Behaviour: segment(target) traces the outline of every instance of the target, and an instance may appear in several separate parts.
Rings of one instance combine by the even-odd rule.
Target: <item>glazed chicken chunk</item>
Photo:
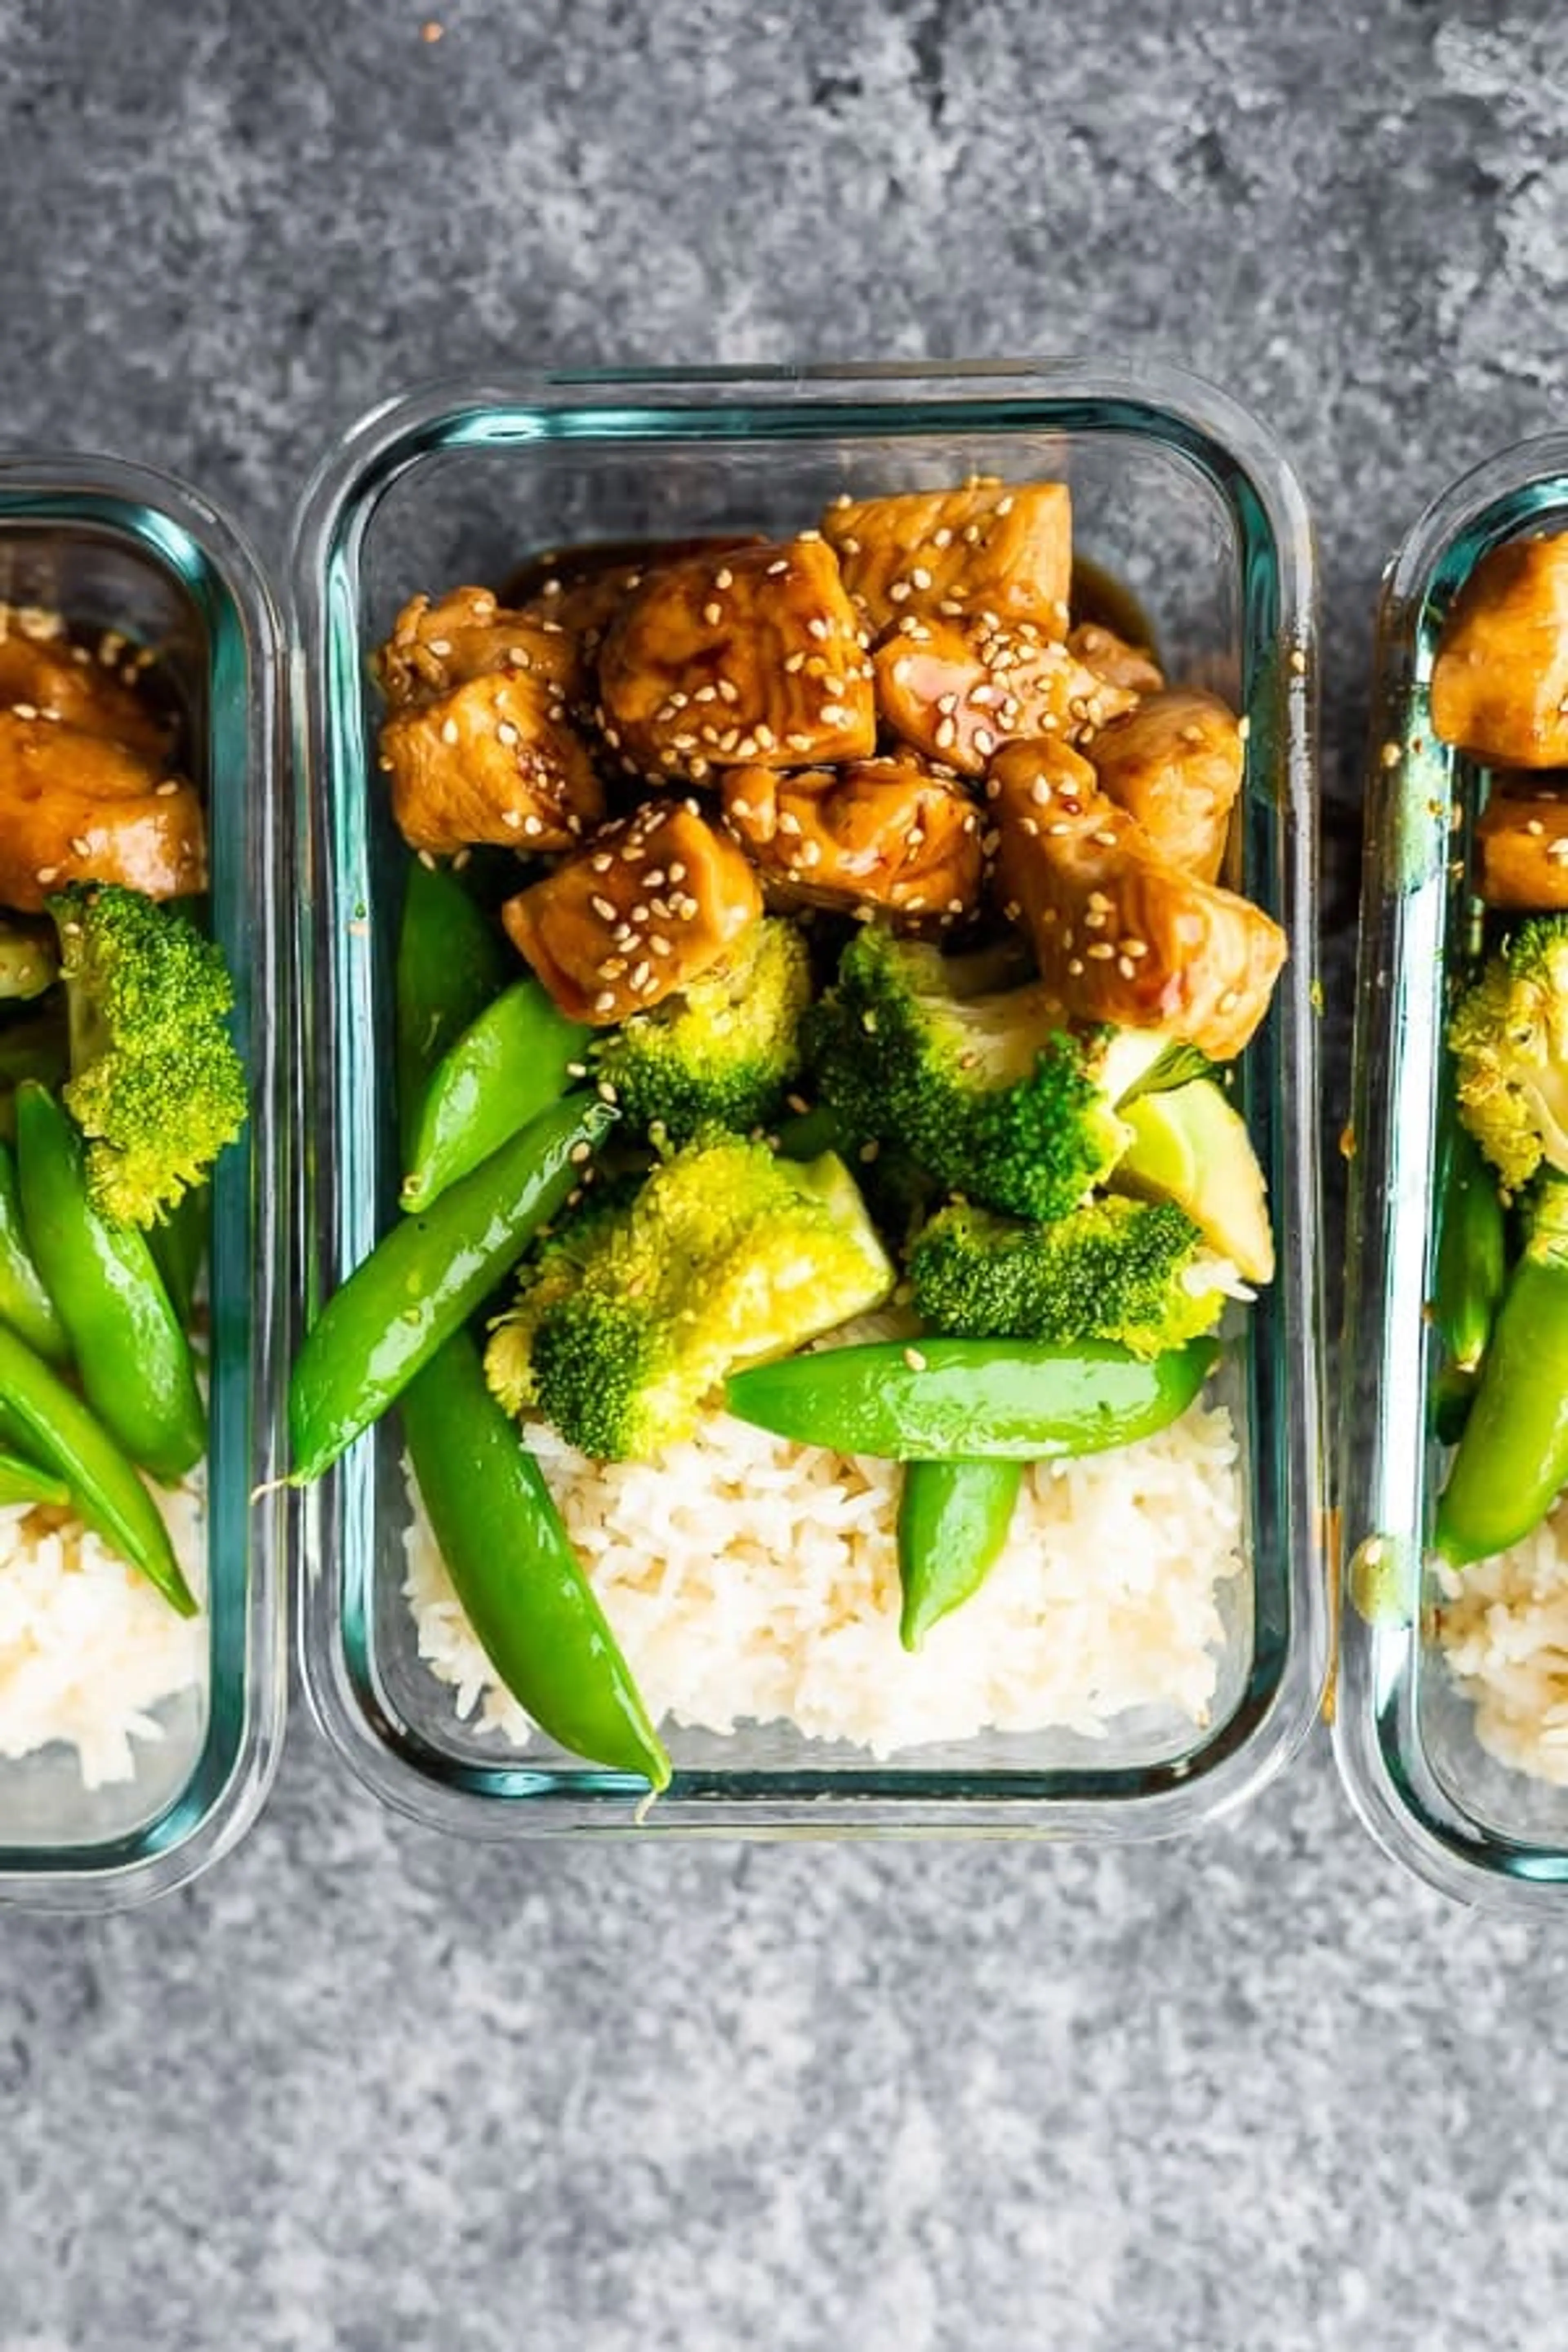
[[[530,851],[558,850],[573,846],[603,814],[603,789],[585,746],[571,723],[558,688],[531,671],[510,669],[475,677],[428,701],[393,712],[381,731],[381,767],[390,774],[393,814],[405,838],[414,849],[444,856],[479,843]]]
[[[1131,709],[1136,697],[1089,671],[1059,639],[1049,637],[1033,623],[924,621],[908,620],[879,646],[873,657],[878,705],[887,728],[916,750],[967,776],[979,777],[1001,742],[1050,733],[1074,743],[1086,742],[1108,720]]]
[[[1475,829],[1479,895],[1490,906],[1510,909],[1543,911],[1568,908],[1568,789],[1543,786],[1523,793],[1493,793]]]
[[[1539,769],[1568,764],[1568,534],[1515,540],[1492,550],[1472,571],[1444,626],[1431,682],[1430,705],[1433,727],[1440,739],[1483,761],[1501,766]]]
[[[21,715],[14,709],[0,710],[0,903],[22,911],[41,912],[51,891],[71,882],[88,880],[120,884],[158,898],[197,893],[206,887],[205,828],[199,797],[189,783],[163,775],[160,767],[136,750],[59,721]]]
[[[1006,917],[1023,928],[1033,943],[1041,973],[1077,1019],[1165,1029],[1218,1061],[1239,1054],[1263,1017],[1286,952],[1285,934],[1252,903],[1183,871],[1157,848],[1139,824],[1099,792],[1093,768],[1068,747],[1048,740],[1004,749],[993,764],[986,785],[999,837],[996,878]]]
[[[0,707],[25,720],[36,717],[121,744],[160,766],[170,749],[171,732],[134,689],[135,662],[121,660],[125,641],[110,636],[102,640],[96,656],[88,646],[72,643],[60,631],[51,637],[18,627],[13,610],[0,604]]]
[[[1200,690],[1180,689],[1150,695],[1102,730],[1087,748],[1102,792],[1139,823],[1156,846],[1177,866],[1210,883],[1217,879],[1223,861],[1231,812],[1242,782],[1245,759],[1243,735],[1237,717],[1218,697]]]
[[[910,757],[855,761],[840,769],[813,769],[784,773],[756,766],[728,771],[722,789],[726,820],[760,869],[772,903],[884,908],[901,918],[899,929],[936,931],[974,913],[980,898],[983,864],[980,814],[966,794]]]
[[[1134,646],[1100,623],[1088,622],[1068,631],[1067,647],[1082,665],[1107,684],[1138,697],[1158,693],[1165,684],[1163,674],[1147,649]]]
[[[493,592],[483,588],[458,587],[433,603],[427,595],[416,595],[400,611],[390,636],[374,659],[373,667],[392,709],[416,709],[441,698],[464,683],[489,675],[528,677],[554,690],[556,700],[569,700],[582,690],[583,677],[575,640],[565,629],[501,605]]]
[[[634,815],[610,825],[548,876],[508,901],[501,911],[510,937],[564,1013],[576,1021],[606,1025],[657,1004],[709,970],[763,909],[758,878],[738,847],[685,803],[663,799],[646,803]]]
[[[868,663],[835,557],[821,538],[809,537],[695,558],[649,572],[612,622],[599,656],[601,721],[607,741],[635,768],[657,776],[705,783],[716,768],[753,763],[785,766],[869,757],[875,749],[875,713]]]
[[[834,505],[824,517],[823,530],[839,557],[850,598],[866,626],[878,637],[903,617],[961,618],[989,614],[1004,622],[1029,620],[1058,638],[1067,633],[1071,574],[1071,507],[1069,490],[1062,482],[1009,486],[994,479],[977,479],[962,488],[931,493],[916,492]]]

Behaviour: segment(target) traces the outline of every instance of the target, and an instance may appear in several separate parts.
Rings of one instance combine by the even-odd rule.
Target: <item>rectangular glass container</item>
[[[1568,1792],[1506,1768],[1479,1744],[1471,1706],[1454,1685],[1435,1633],[1438,1578],[1427,1548],[1447,1457],[1427,1427],[1437,1348],[1429,1319],[1436,1240],[1434,1177],[1443,1030],[1451,982],[1476,961],[1480,909],[1468,881],[1469,833],[1488,791],[1487,769],[1433,738],[1428,690],[1443,621],[1469,571],[1492,548],[1526,531],[1568,530],[1568,435],[1556,433],[1499,454],[1444,492],[1412,530],[1385,579],[1379,622],[1368,784],[1356,1022],[1340,1473],[1343,1580],[1335,1737],[1342,1774],[1363,1820],[1394,1857],[1458,1899],[1496,1907],[1568,1907]]]
[[[279,1051],[291,904],[279,773],[281,698],[277,618],[252,556],[224,519],[176,481],[111,459],[21,456],[0,459],[0,600],[55,609],[87,634],[114,630],[157,652],[181,709],[184,754],[208,803],[212,923],[236,979],[235,1035],[249,1073],[249,1118],[243,1139],[222,1156],[215,1174],[209,1285],[212,1341],[208,1484],[207,1643],[204,1684],[156,1709],[163,1738],[137,1743],[134,1779],[86,1790],[72,1751],[58,1744],[0,1765],[0,1902],[60,1908],[108,1907],[141,1900],[187,1881],[235,1843],[260,1808],[279,1752],[287,1691],[279,1499],[250,1495],[274,1476],[273,1420],[292,1252]]]
[[[1280,1271],[1226,1350],[1221,1391],[1237,1417],[1245,1465],[1247,1576],[1234,1580],[1213,1717],[1202,1733],[1174,1715],[1121,1719],[1108,1737],[986,1735],[887,1763],[767,1724],[721,1736],[677,1730],[673,1788],[649,1809],[642,1784],[542,1746],[510,1750],[457,1719],[450,1692],[423,1665],[402,1589],[406,1509],[395,1425],[383,1424],[297,1503],[305,1678],[329,1738],[385,1800],[437,1825],[490,1836],[612,1828],[756,1834],[941,1831],[1123,1839],[1180,1831],[1242,1799],[1290,1753],[1315,1713],[1324,1667],[1315,975],[1315,619],[1312,548],[1300,493],[1272,441],[1235,404],[1191,378],[1066,362],[931,371],[548,376],[510,385],[436,388],[376,410],[327,459],[302,507],[293,561],[294,628],[304,667],[297,804],[310,1149],[306,1174],[307,1297],[329,1296],[395,1213],[391,967],[402,859],[374,768],[378,708],[364,660],[408,594],[465,582],[499,583],[529,554],[566,544],[802,528],[835,496],[952,485],[973,472],[1071,480],[1079,549],[1134,593],[1152,616],[1172,676],[1215,688],[1250,718],[1247,776],[1233,851],[1235,879],[1287,927],[1291,957],[1269,1017],[1245,1060],[1240,1097],[1270,1183]]]

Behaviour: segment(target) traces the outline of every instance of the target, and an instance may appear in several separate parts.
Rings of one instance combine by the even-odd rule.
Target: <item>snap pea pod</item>
[[[1507,1282],[1506,1222],[1495,1177],[1470,1135],[1450,1117],[1441,1147],[1437,1191],[1438,1234],[1431,1312],[1444,1358],[1435,1380],[1432,1402],[1435,1432],[1445,1444],[1458,1441],[1474,1400],[1477,1376]]]
[[[728,1408],[740,1418],[801,1443],[891,1459],[1046,1458],[1102,1451],[1151,1433],[1176,1419],[1194,1399],[1218,1351],[1207,1339],[1144,1360],[1109,1342],[1084,1341],[1070,1349],[1029,1342],[922,1337],[917,1343],[883,1342],[829,1349],[763,1365],[731,1375],[725,1387]]]
[[[898,1526],[898,1555],[901,1587],[900,1643],[907,1651],[918,1652],[931,1628],[978,1591],[1005,1543],[1026,1467],[1018,1459],[999,1459],[911,1460],[905,1466]]]
[[[38,1461],[65,1483],[79,1515],[117,1552],[142,1573],[182,1616],[195,1616],[198,1605],[184,1577],[161,1514],[137,1471],[88,1408],[48,1365],[7,1328],[0,1324],[0,1403],[7,1428],[16,1427]]]
[[[88,1402],[106,1428],[132,1458],[158,1478],[174,1481],[190,1471],[205,1449],[205,1417],[187,1340],[141,1231],[105,1219],[88,1196],[79,1137],[68,1116],[46,1087],[28,1080],[16,1089],[17,1160],[27,1240],[68,1335]]]
[[[453,1182],[469,1172],[561,1094],[569,1084],[569,1066],[584,1053],[593,1032],[565,1016],[537,979],[524,979],[501,991],[443,1055],[426,1082],[399,1200],[406,1211],[426,1207]]]
[[[395,998],[396,1080],[402,1166],[411,1167],[419,1108],[427,1077],[450,1045],[504,986],[511,961],[500,936],[452,873],[415,861],[408,867],[396,959]]]
[[[70,1342],[27,1244],[16,1157],[11,1146],[0,1141],[0,1317],[39,1354],[58,1365],[69,1361]]]
[[[175,1313],[184,1328],[189,1328],[197,1280],[207,1246],[211,1201],[210,1185],[187,1189],[163,1222],[147,1229],[148,1244]]]
[[[1568,1478],[1568,1181],[1549,1181],[1536,1204],[1533,1228],[1507,1286],[1481,1365],[1474,1402],[1458,1444],[1436,1514],[1435,1547],[1453,1566],[1465,1566],[1518,1543],[1542,1521]]]
[[[318,1477],[398,1396],[450,1335],[476,1310],[537,1229],[551,1218],[582,1179],[583,1167],[616,1120],[616,1110],[595,1097],[579,1092],[552,1106],[421,1213],[397,1223],[329,1301],[306,1339],[292,1369],[289,1409],[294,1486]]]
[[[61,1508],[69,1506],[71,1499],[70,1488],[63,1480],[23,1457],[0,1452],[0,1505],[47,1504]]]
[[[670,1781],[670,1763],[574,1549],[542,1473],[487,1387],[478,1349],[467,1332],[457,1332],[410,1383],[400,1402],[404,1429],[421,1496],[463,1610],[501,1682],[544,1732],[572,1751],[616,1769],[643,1775],[659,1790]]]

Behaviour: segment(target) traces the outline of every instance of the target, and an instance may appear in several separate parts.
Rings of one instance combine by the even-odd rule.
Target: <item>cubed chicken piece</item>
[[[899,929],[938,931],[976,912],[984,876],[980,813],[967,794],[910,757],[892,757],[788,772],[755,766],[728,771],[722,787],[726,820],[762,871],[771,904],[886,908],[901,919]]]
[[[1102,793],[1140,823],[1158,848],[1177,866],[1210,883],[1217,879],[1223,862],[1231,811],[1241,786],[1245,762],[1244,738],[1237,717],[1218,697],[1195,689],[1177,689],[1146,696],[1136,708],[1104,729],[1087,749]]]
[[[1479,760],[1508,767],[1539,769],[1568,764],[1568,534],[1515,540],[1493,550],[1472,570],[1443,628],[1429,695],[1432,723],[1438,737]]]
[[[1132,706],[1135,697],[1093,675],[1062,644],[1031,624],[930,622],[913,618],[884,640],[873,656],[878,705],[887,728],[926,756],[968,776],[979,777],[1002,742],[1050,733],[1077,744],[1091,740],[1099,727]]]
[[[878,637],[905,615],[950,618],[991,616],[1003,621],[1032,620],[1052,636],[1064,637],[1068,625],[1071,572],[1071,509],[1069,490],[1062,482],[1016,485],[984,478],[954,490],[903,494],[831,506],[823,520],[823,531],[838,554],[846,585],[863,625]]]
[[[529,854],[573,846],[603,815],[603,789],[586,748],[572,725],[555,688],[531,672],[513,670],[473,678],[430,703],[393,714],[381,731],[381,767],[390,774],[394,818],[412,848],[438,855],[452,854],[473,844],[500,845]]]
[[[501,605],[491,590],[459,586],[434,604],[426,595],[415,595],[398,615],[390,636],[374,657],[372,666],[390,705],[395,709],[416,709],[442,698],[458,687],[484,676],[518,674],[554,690],[554,698],[566,703],[582,692],[584,676],[574,637],[558,625],[551,626]]]
[[[1505,909],[1545,911],[1568,908],[1568,787],[1494,793],[1475,828],[1478,894],[1489,905]]]
[[[1148,649],[1131,644],[1100,623],[1088,622],[1068,632],[1067,646],[1074,656],[1105,683],[1139,697],[1159,692],[1164,685],[1163,674]]]
[[[834,555],[822,540],[809,538],[695,559],[650,572],[625,604],[607,633],[599,661],[602,723],[607,740],[635,768],[658,776],[704,783],[717,768],[754,763],[790,766],[869,757],[875,750],[876,719],[869,669]]]
[[[1166,1030],[1219,1061],[1240,1053],[1264,1015],[1288,946],[1282,930],[1248,900],[1183,872],[1157,849],[1137,822],[1100,793],[1092,766],[1065,745],[1049,740],[1007,747],[993,762],[986,786],[999,838],[995,880],[1006,916],[1031,938],[1040,971],[1076,1019]]]
[[[564,1013],[584,1023],[608,1024],[657,1004],[708,971],[763,909],[757,877],[738,846],[681,802],[656,801],[598,833],[591,843],[545,877],[507,902],[501,912],[510,937]]]
[[[63,636],[48,641],[0,627],[0,709],[10,710],[24,720],[38,718],[120,743],[160,766],[170,750],[173,731],[120,674],[120,666],[103,662],[86,646],[74,644]]]
[[[520,611],[537,624],[565,632],[577,641],[585,660],[591,663],[609,625],[626,598],[652,571],[705,555],[719,558],[732,550],[763,544],[758,534],[718,534],[643,542],[626,541],[578,547],[531,559],[508,583],[508,594]]]
[[[27,719],[0,710],[0,903],[20,911],[41,911],[50,892],[76,880],[118,883],[159,898],[193,894],[206,887],[205,828],[200,799],[190,783],[161,776],[157,766],[127,747],[52,721]]]

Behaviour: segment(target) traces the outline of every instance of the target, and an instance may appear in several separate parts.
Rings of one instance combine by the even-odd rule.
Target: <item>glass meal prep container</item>
[[[516,1748],[458,1718],[452,1694],[422,1662],[403,1588],[408,1507],[395,1415],[373,1429],[314,1488],[294,1497],[304,1673],[314,1707],[335,1747],[385,1801],[437,1826],[494,1837],[605,1829],[759,1834],[940,1831],[1113,1839],[1180,1832],[1238,1801],[1288,1758],[1315,1714],[1324,1669],[1315,962],[1315,582],[1309,525],[1298,487],[1271,440],[1240,408],[1191,378],[1064,362],[1025,367],[542,376],[508,385],[435,388],[377,409],[350,434],[310,486],[298,525],[291,586],[302,687],[296,798],[310,1152],[304,1172],[308,1302],[330,1296],[394,1215],[398,1176],[391,1098],[393,955],[405,859],[375,766],[380,709],[365,660],[409,595],[468,582],[499,586],[526,559],[552,548],[803,529],[836,497],[956,485],[973,473],[1071,483],[1079,547],[1148,610],[1171,677],[1214,688],[1250,719],[1247,775],[1226,876],[1286,927],[1290,957],[1268,1018],[1242,1061],[1239,1097],[1269,1184],[1279,1272],[1228,1339],[1217,1382],[1241,1435],[1247,1572],[1226,1587],[1224,1650],[1206,1728],[1161,1709],[1117,1718],[1108,1736],[988,1734],[879,1760],[857,1747],[816,1741],[775,1720],[720,1734],[667,1726],[676,1778],[651,1806],[643,1782],[539,1743]]]
[[[1356,1019],[1346,1313],[1340,1431],[1343,1586],[1334,1736],[1343,1777],[1366,1825],[1394,1857],[1461,1901],[1522,1910],[1568,1906],[1568,1790],[1508,1767],[1480,1743],[1472,1700],[1455,1685],[1438,1637],[1441,1579],[1428,1549],[1447,1456],[1429,1427],[1439,1349],[1431,1317],[1437,1242],[1435,1189],[1444,1032],[1454,982],[1479,961],[1482,907],[1471,889],[1471,833],[1490,790],[1487,768],[1434,738],[1428,705],[1432,671],[1444,622],[1473,566],[1504,541],[1568,529],[1568,433],[1523,443],[1489,460],[1441,494],[1413,529],[1386,576],[1380,614],[1369,776]]]
[[[242,1834],[262,1803],[279,1752],[287,1688],[278,1498],[250,1495],[274,1476],[273,1419],[289,1281],[289,1185],[278,1096],[289,905],[279,789],[281,704],[277,625],[269,597],[248,551],[218,512],[181,484],[134,466],[96,457],[18,456],[0,459],[0,602],[59,611],[76,634],[115,632],[154,652],[180,711],[180,765],[203,787],[208,814],[212,925],[235,977],[234,1034],[249,1076],[249,1121],[215,1169],[209,1279],[210,1371],[205,1633],[201,1682],[154,1710],[162,1738],[134,1742],[135,1777],[88,1789],[71,1749],[58,1742],[0,1766],[0,1901],[63,1908],[117,1906],[167,1891],[207,1866]]]

